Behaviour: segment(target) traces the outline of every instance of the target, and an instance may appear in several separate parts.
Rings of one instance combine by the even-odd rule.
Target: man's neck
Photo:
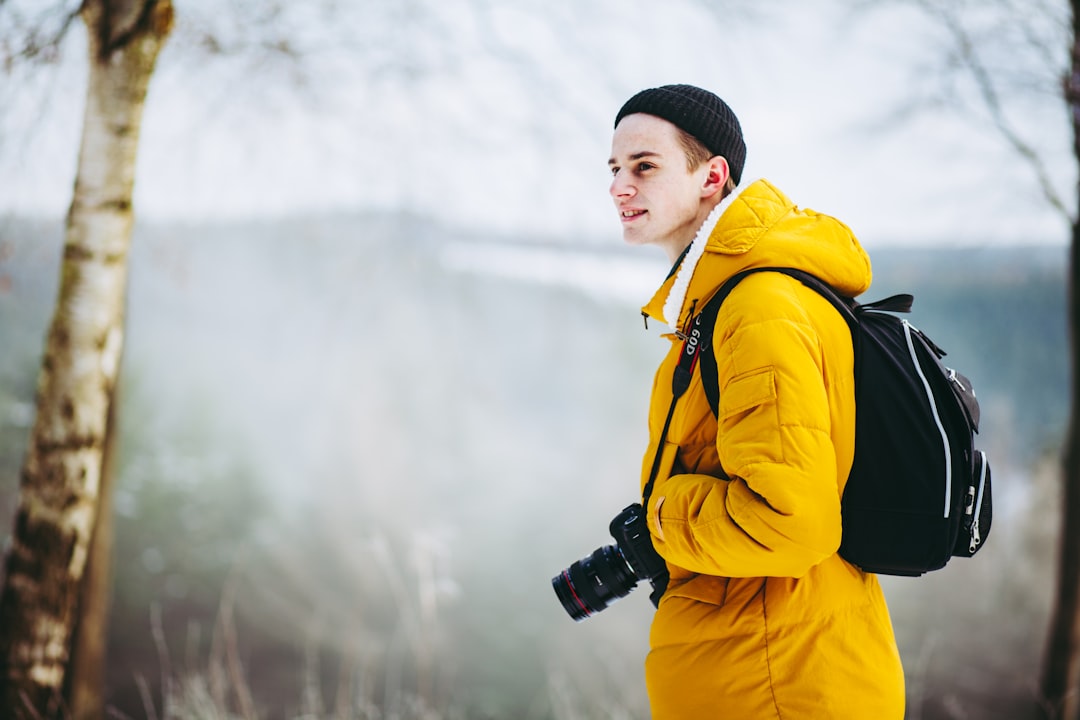
[[[692,243],[711,213],[730,192],[719,193],[716,197],[702,201],[689,234],[684,243],[678,245],[670,246],[667,253],[670,261],[676,266]]]

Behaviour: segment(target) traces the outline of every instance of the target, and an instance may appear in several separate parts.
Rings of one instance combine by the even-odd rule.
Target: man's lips
[[[620,218],[623,223],[629,223],[644,216],[647,211],[642,209],[620,209]]]

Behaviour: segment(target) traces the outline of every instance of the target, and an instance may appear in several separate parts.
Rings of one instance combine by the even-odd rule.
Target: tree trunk
[[[117,418],[120,389],[116,387],[109,404],[97,516],[90,545],[89,556],[79,595],[78,608],[71,644],[71,656],[65,680],[65,697],[71,720],[103,720],[105,713],[104,698],[108,618],[111,594],[114,527],[113,502],[115,483],[118,439]]]
[[[20,480],[20,495],[0,602],[0,718],[55,718],[63,713],[61,697],[77,603],[98,508],[107,418],[121,356],[127,276],[127,256],[133,222],[132,199],[137,147],[144,100],[155,62],[172,24],[172,0],[85,0],[80,11],[88,31],[89,77],[83,130],[73,201],[68,215],[59,293],[38,381],[36,415]]]
[[[1069,317],[1071,392],[1070,424],[1065,438],[1063,472],[1063,516],[1059,552],[1058,587],[1051,620],[1042,680],[1042,691],[1045,715],[1054,720],[1080,720],[1080,357],[1077,345],[1080,333],[1080,221],[1074,218],[1069,259]],[[1070,74],[1065,80],[1065,99],[1070,115],[1074,140],[1074,156],[1080,166],[1080,0],[1070,0],[1072,29]],[[1080,209],[1080,184],[1076,190]]]

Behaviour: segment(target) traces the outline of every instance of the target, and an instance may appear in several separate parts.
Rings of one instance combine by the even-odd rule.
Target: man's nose
[[[613,198],[628,197],[632,196],[636,190],[630,182],[627,181],[625,173],[619,172],[613,178],[609,190]]]

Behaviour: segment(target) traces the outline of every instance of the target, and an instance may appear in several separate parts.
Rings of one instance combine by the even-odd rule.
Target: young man
[[[876,576],[862,572],[837,555],[841,533],[840,500],[853,459],[855,416],[852,343],[848,325],[827,301],[793,278],[770,271],[747,276],[721,305],[712,338],[720,391],[719,420],[708,404],[697,369],[674,410],[662,449],[657,446],[672,402],[671,379],[684,343],[671,334],[672,348],[657,371],[650,408],[650,444],[643,462],[643,489],[659,453],[659,470],[646,510],[653,545],[668,565],[670,577],[653,622],[645,677],[654,720],[718,718],[761,719],[900,720],[904,717],[904,677],[887,607]],[[686,334],[694,313],[735,273],[752,267],[787,266],[809,271],[847,296],[861,295],[872,281],[869,258],[849,229],[837,219],[799,208],[768,181],[740,182],[746,151],[738,118],[720,98],[695,86],[675,85],[643,90],[624,105],[616,117],[611,157],[611,191],[627,243],[658,245],[675,265],[643,313]]]

